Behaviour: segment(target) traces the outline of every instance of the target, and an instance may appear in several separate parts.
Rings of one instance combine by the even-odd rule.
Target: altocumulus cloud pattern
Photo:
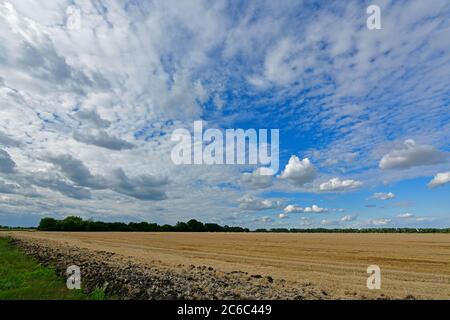
[[[381,9],[381,30],[369,30],[366,25],[368,1],[64,1],[0,0],[0,225],[33,225],[43,216],[79,215],[85,218],[112,220],[143,220],[166,223],[195,218],[206,221],[258,228],[283,227],[448,226],[450,219],[449,189],[450,91],[450,5],[448,0],[374,1]],[[174,165],[169,158],[173,143],[169,137],[176,128],[190,128],[197,119],[214,128],[280,128],[280,170],[267,175],[267,169],[246,165]]]

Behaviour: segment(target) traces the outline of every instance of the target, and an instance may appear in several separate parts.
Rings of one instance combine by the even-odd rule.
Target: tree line
[[[42,218],[37,229],[43,231],[110,231],[131,232],[260,232],[283,233],[450,233],[450,228],[439,229],[437,228],[371,228],[357,229],[353,228],[337,229],[320,228],[298,229],[294,228],[290,229],[284,228],[258,229],[251,231],[249,229],[235,226],[224,226],[214,223],[205,223],[192,219],[187,222],[178,222],[174,225],[165,224],[160,226],[156,223],[140,222],[131,222],[127,223],[119,222],[107,222],[88,220],[84,220],[80,217],[70,216],[62,220],[58,220],[53,218]]]
[[[23,230],[36,229],[36,227],[18,227],[4,226],[0,225],[0,230]]]
[[[188,222],[177,222],[174,226],[166,224],[164,225],[158,225],[157,223],[139,222],[131,222],[127,223],[119,222],[107,222],[88,220],[83,220],[81,217],[70,216],[62,220],[58,220],[53,218],[42,218],[39,224],[38,230],[45,231],[105,231],[138,232],[249,232],[250,230],[246,228],[231,226],[224,226],[214,223],[203,223],[191,218]]]

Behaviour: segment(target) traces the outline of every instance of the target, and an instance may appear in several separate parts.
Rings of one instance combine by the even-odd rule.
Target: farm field
[[[18,239],[38,242],[50,247],[54,246],[111,252],[140,264],[150,264],[174,270],[190,266],[207,266],[223,272],[245,271],[250,275],[259,275],[284,280],[287,288],[306,284],[325,291],[328,298],[374,298],[385,297],[403,299],[407,298],[426,299],[450,299],[450,235],[446,234],[286,234],[264,233],[153,233],[37,232],[15,231],[0,233]],[[369,265],[378,265],[381,269],[381,290],[368,290],[366,284],[368,275],[366,270]]]

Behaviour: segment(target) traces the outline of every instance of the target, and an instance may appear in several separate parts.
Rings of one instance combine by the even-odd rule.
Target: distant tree
[[[274,228],[270,229],[271,232],[278,233],[284,233],[289,232],[289,230],[285,228]]]
[[[205,223],[204,226],[205,231],[208,232],[219,232],[223,231],[223,227],[215,223]]]
[[[38,230],[45,231],[58,231],[59,229],[58,221],[56,219],[52,218],[43,218],[42,220],[41,218],[38,228]]]
[[[164,225],[159,228],[159,231],[165,232],[169,232],[176,231],[176,227],[175,229],[173,226],[166,224]]]
[[[205,231],[203,223],[200,222],[194,219],[192,219],[187,222],[188,231],[193,232],[203,232]]]
[[[60,222],[62,231],[84,231],[87,229],[85,228],[86,224],[82,218],[74,216],[69,216]]]
[[[185,232],[189,231],[189,228],[187,223],[183,222],[177,222],[174,228],[175,231],[180,232]]]

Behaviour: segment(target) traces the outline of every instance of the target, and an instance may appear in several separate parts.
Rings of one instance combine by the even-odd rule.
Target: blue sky
[[[289,227],[448,227],[450,223],[450,144],[450,4],[446,1],[233,1],[54,1],[0,0],[0,11],[0,225],[34,225],[44,216],[64,217],[70,215],[112,221],[149,221],[169,223],[196,218],[200,220],[258,228]],[[234,165],[174,165],[169,157],[172,148],[171,133],[178,128],[192,128],[194,120],[203,120],[209,128],[280,129],[280,170],[272,176],[262,176],[259,167]],[[381,9],[381,30],[368,30],[366,7],[376,3]]]

